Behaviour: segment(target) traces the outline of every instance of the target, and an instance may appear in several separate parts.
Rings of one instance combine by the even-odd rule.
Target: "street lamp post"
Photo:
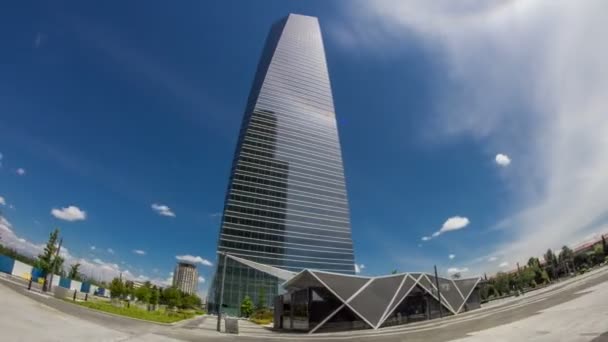
[[[218,332],[221,332],[221,318],[223,303],[225,277],[226,273],[227,253],[228,252],[222,252],[223,257],[222,278],[220,292],[220,297],[218,310],[217,329]]]
[[[435,280],[436,284],[438,297],[439,305],[439,313],[441,319],[443,315],[442,309],[441,298],[441,294],[439,284],[439,279],[436,265],[434,265]]]

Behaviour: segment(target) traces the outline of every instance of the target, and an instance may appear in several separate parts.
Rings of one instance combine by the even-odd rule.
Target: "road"
[[[173,325],[162,325],[109,315],[25,290],[22,283],[12,283],[0,278],[0,328],[7,341],[137,341],[260,341],[264,340],[289,341],[303,340],[316,341],[338,340],[361,341],[438,341],[476,342],[481,341],[577,341],[608,342],[608,267],[590,274],[558,284],[503,303],[490,305],[478,310],[444,319],[381,329],[329,334],[307,335],[278,333],[269,331],[247,322],[241,322],[241,335],[228,335],[215,332],[215,318],[210,316],[195,319]]]

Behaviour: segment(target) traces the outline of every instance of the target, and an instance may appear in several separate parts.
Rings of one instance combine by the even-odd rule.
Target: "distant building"
[[[198,286],[198,275],[197,270],[195,265],[183,262],[179,262],[176,267],[174,272],[173,279],[173,286],[188,294],[195,294]]]

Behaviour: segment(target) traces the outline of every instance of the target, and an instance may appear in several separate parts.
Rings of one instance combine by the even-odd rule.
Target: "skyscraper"
[[[198,281],[198,274],[195,265],[183,262],[179,262],[176,267],[174,271],[173,280],[173,286],[188,294],[195,294],[197,289]]]
[[[292,14],[274,24],[268,36],[255,76],[246,107],[231,171],[218,244],[218,252],[226,252],[239,257],[296,272],[306,268],[354,274],[354,262],[349,213],[341,153],[331,89],[321,33],[317,18]],[[224,291],[224,301],[230,313],[236,313],[246,294],[256,302],[264,299],[268,305],[277,293],[277,279],[271,276],[241,265],[229,259],[227,263]],[[210,292],[210,300],[218,304],[223,263],[221,257]]]

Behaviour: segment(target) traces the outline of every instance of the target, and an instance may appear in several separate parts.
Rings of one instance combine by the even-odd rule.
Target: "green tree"
[[[171,308],[181,307],[181,292],[177,289],[174,287],[170,287],[163,290],[162,294],[163,300],[165,304]]]
[[[457,273],[459,272],[453,274],[452,273],[451,278],[457,280],[461,278],[461,273]]]
[[[119,298],[119,299],[123,297],[125,293],[125,285],[120,278],[114,278],[109,285],[109,287],[111,298]]]
[[[574,264],[576,269],[579,270],[582,268],[586,268],[589,267],[589,261],[590,263],[589,256],[585,253],[579,253],[574,256]]]
[[[598,243],[599,244],[594,245],[593,252],[593,263],[595,264],[597,264],[601,263],[604,259],[604,249],[602,244]]]
[[[58,270],[61,269],[63,262],[63,258],[56,256],[58,248],[57,242],[59,235],[59,229],[55,229],[54,231],[50,233],[49,239],[44,249],[43,253],[38,256],[36,263],[36,267],[40,269],[45,277],[52,273],[57,273]],[[47,291],[48,288],[46,280],[43,285],[43,291]]]
[[[551,249],[548,249],[544,256],[545,262],[545,269],[549,275],[551,280],[557,278],[557,271],[556,267],[558,264],[557,257],[556,259],[555,255]]]
[[[569,273],[573,271],[575,271],[574,266],[573,259],[574,261],[574,252],[568,247],[564,245],[559,255],[559,262],[562,266],[565,272]]]
[[[151,289],[150,294],[150,298],[149,302],[152,307],[153,310],[157,309],[156,308],[156,306],[159,302],[159,298],[160,296],[158,288],[155,286],[154,285]]]
[[[152,291],[150,287],[145,284],[134,290],[134,294],[137,299],[141,302],[148,304],[150,303],[150,299],[152,295]]]
[[[502,272],[498,272],[500,273],[497,273],[494,279],[494,286],[499,295],[505,295],[510,293],[510,278],[509,274]]]
[[[602,243],[603,251],[605,256],[608,256],[608,244],[604,235],[602,235]]]
[[[246,318],[250,317],[253,312],[254,306],[253,308],[253,303],[250,297],[249,296],[245,296],[241,304],[241,315]]]
[[[391,274],[396,274],[399,272],[397,271],[399,270],[395,269],[393,270],[392,270]]]
[[[130,281],[128,280],[124,282],[124,290],[123,297],[127,297],[127,299],[130,299],[135,297],[135,290],[133,281]]]
[[[81,277],[79,271],[79,267],[82,265],[79,263],[75,263],[70,266],[70,269],[68,273],[68,278],[76,280],[80,280]]]
[[[255,307],[256,311],[265,309],[266,307],[266,289],[265,287],[261,287],[259,292],[258,295],[258,300]]]
[[[183,293],[182,296],[181,308],[184,309],[200,309],[201,305],[201,299],[195,294],[187,294]]]
[[[526,266],[525,266],[521,272],[520,271],[519,278],[521,283],[521,287],[523,288],[528,287],[533,287],[537,286],[535,281],[536,275],[534,269],[530,267]]]

